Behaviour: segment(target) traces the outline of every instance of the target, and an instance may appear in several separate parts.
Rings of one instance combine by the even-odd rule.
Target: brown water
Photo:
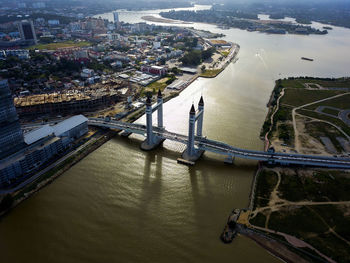
[[[223,165],[223,157],[208,153],[193,167],[179,165],[176,161],[185,146],[166,141],[163,147],[153,152],[139,151],[140,137],[134,136],[128,139],[118,137],[110,141],[73,167],[56,181],[22,204],[0,221],[0,262],[221,262],[229,260],[233,262],[277,262],[279,261],[247,238],[238,236],[230,246],[222,244],[219,237],[230,211],[234,208],[246,207],[255,166],[254,162],[238,160],[234,166]],[[204,135],[236,146],[262,150],[262,143],[259,139],[259,132],[266,114],[266,104],[273,86],[273,80],[284,75],[348,76],[350,55],[347,51],[350,40],[349,30],[337,28],[327,36],[281,36],[252,33],[234,29],[222,31],[211,25],[195,24],[196,28],[204,28],[227,34],[226,39],[240,43],[241,49],[238,62],[231,65],[215,79],[199,79],[177,97],[164,105],[164,122],[168,130],[186,134],[188,114],[192,101],[198,103],[199,97],[203,94],[205,102]],[[301,56],[316,58],[312,63],[299,60]]]

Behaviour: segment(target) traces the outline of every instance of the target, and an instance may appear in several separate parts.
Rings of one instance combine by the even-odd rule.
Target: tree
[[[211,57],[214,53],[216,50],[214,47],[212,47],[208,49],[203,51],[202,54],[202,59],[205,60],[209,58],[211,58]]]
[[[175,74],[176,75],[181,73],[181,70],[176,67],[173,67],[171,70],[171,72]]]
[[[205,65],[202,65],[201,70],[203,73],[205,71],[206,67]]]
[[[196,50],[192,50],[184,55],[180,60],[184,65],[191,65],[195,66],[200,64],[201,62],[201,51]]]

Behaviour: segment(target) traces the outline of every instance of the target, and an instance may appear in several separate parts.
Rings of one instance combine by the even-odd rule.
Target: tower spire
[[[204,103],[203,96],[201,96],[200,100],[198,105],[200,106],[204,106]]]
[[[193,115],[195,114],[195,108],[193,103],[190,111],[190,114]]]
[[[151,105],[152,103],[151,97],[151,93],[147,93],[147,96],[146,105]]]

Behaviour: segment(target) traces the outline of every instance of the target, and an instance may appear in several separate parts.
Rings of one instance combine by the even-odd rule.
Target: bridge
[[[133,123],[128,123],[111,119],[97,118],[89,118],[88,125],[121,130],[128,134],[134,133],[142,135],[146,137],[145,141],[141,145],[141,149],[146,150],[151,150],[156,148],[165,140],[170,140],[185,144],[187,147],[179,160],[188,164],[192,164],[201,157],[202,154],[206,151],[212,152],[217,154],[224,155],[226,163],[232,163],[236,157],[266,162],[270,164],[291,165],[297,165],[319,167],[343,169],[350,169],[350,158],[327,156],[310,155],[286,153],[282,153],[271,151],[258,151],[242,149],[226,144],[226,143],[208,139],[202,135],[204,104],[202,96],[198,105],[197,112],[193,104],[189,114],[189,128],[188,135],[184,135],[168,131],[163,127],[162,106],[163,102],[162,95],[159,90],[156,105],[152,106],[151,97],[147,96],[146,107],[146,125]],[[152,126],[152,113],[158,110],[158,126]],[[197,123],[197,130],[195,130]]]

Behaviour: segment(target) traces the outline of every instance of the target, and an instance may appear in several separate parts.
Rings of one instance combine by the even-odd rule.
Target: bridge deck
[[[247,159],[251,159],[261,161],[267,161],[282,164],[296,164],[301,165],[334,168],[339,168],[350,169],[350,158],[343,158],[327,156],[305,155],[301,154],[275,153],[242,149],[220,142],[200,137],[195,137],[195,144],[199,149],[229,156],[234,156]],[[104,119],[96,118],[90,118],[88,124],[92,126],[104,127],[108,128],[124,130],[124,131],[143,135],[144,137],[146,134],[146,126],[141,124],[129,123],[114,120],[106,121]],[[165,139],[182,143],[187,145],[188,137],[185,135],[179,134],[162,129],[164,128],[153,127],[154,134]]]

